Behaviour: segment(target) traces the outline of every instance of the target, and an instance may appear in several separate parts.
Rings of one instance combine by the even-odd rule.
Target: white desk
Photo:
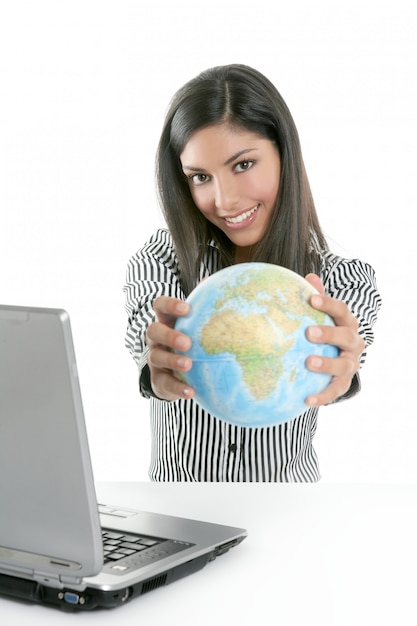
[[[285,626],[394,626],[415,626],[417,622],[415,603],[417,580],[417,485],[354,485],[208,484],[103,483],[96,486],[99,502],[122,505],[248,528],[249,536],[242,544],[203,568],[200,572],[138,598],[120,609],[72,615],[54,609],[0,598],[0,615],[2,624],[15,625],[105,624],[156,626],[167,623],[171,626],[278,624]]]

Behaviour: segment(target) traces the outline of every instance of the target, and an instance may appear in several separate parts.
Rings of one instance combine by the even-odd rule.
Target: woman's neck
[[[239,247],[235,246],[234,260],[235,264],[250,262],[251,260],[253,249],[252,251],[252,246],[243,247]]]

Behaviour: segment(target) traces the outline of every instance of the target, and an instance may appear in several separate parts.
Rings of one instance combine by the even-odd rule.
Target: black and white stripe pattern
[[[160,229],[128,263],[125,291],[128,322],[126,345],[138,364],[141,383],[140,389],[143,396],[150,398],[152,448],[151,452],[150,479],[158,481],[243,481],[314,482],[320,479],[318,462],[312,443],[316,429],[318,409],[312,408],[290,422],[265,428],[246,428],[230,425],[210,415],[192,400],[164,401],[154,397],[145,376],[147,352],[145,335],[148,325],[154,318],[152,303],[160,294],[184,299],[178,276],[178,266],[171,236],[167,230]],[[321,276],[328,294],[335,298],[344,300],[359,322],[359,331],[368,347],[373,341],[373,326],[381,303],[372,266],[358,260],[345,260],[328,252],[323,254]],[[214,246],[208,249],[200,280],[218,270],[218,252]],[[361,358],[362,365],[366,355],[366,349]]]
[[[163,402],[151,397],[152,456],[151,460],[150,475],[153,480],[176,481],[247,481],[312,482],[319,479],[317,460],[311,441],[316,428],[317,409],[311,409],[299,418],[282,425],[266,428],[243,428],[231,425],[211,416],[193,401],[181,400],[171,403]]]

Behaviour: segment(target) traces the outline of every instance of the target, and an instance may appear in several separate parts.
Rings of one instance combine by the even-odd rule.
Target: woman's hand
[[[321,393],[310,396],[305,401],[310,406],[319,406],[329,404],[344,394],[349,390],[353,376],[359,369],[359,358],[365,347],[365,343],[358,333],[358,323],[344,302],[325,295],[324,287],[319,277],[314,274],[308,274],[305,279],[316,288],[320,295],[311,295],[310,304],[316,309],[326,313],[334,319],[336,326],[310,326],[307,331],[307,338],[314,343],[325,343],[334,345],[339,348],[339,355],[335,358],[327,358],[316,356],[307,357],[306,364],[311,371],[326,373],[332,376],[331,382]]]
[[[169,400],[194,397],[195,393],[193,389],[182,382],[175,376],[174,371],[185,372],[192,368],[192,361],[188,357],[175,353],[174,349],[184,352],[191,348],[191,338],[175,330],[174,326],[177,318],[186,315],[189,311],[189,304],[178,299],[162,296],[155,299],[154,305],[157,321],[150,325],[147,332],[147,344],[149,348],[148,363],[150,370],[151,382],[153,391],[158,398]]]

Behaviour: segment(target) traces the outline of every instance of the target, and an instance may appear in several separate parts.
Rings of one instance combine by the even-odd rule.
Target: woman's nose
[[[237,204],[239,199],[239,195],[237,185],[233,178],[229,178],[216,181],[215,194],[215,204],[218,210],[226,212],[229,212],[235,208]]]

